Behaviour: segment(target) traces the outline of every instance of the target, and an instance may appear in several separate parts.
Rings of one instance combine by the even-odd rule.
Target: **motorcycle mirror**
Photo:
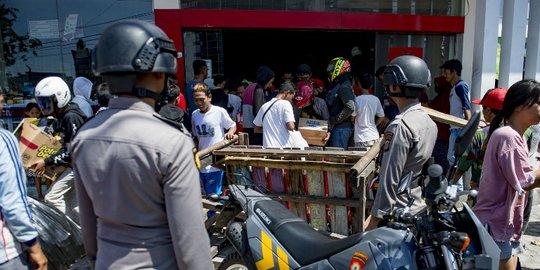
[[[404,193],[408,194],[410,193],[411,185],[413,177],[413,173],[411,172],[401,178],[398,183],[397,195],[406,194]]]
[[[472,140],[478,128],[480,120],[480,111],[476,109],[473,113],[470,120],[467,123],[462,129],[460,134],[456,139],[454,147],[454,153],[456,160],[463,155],[467,148],[472,142]]]
[[[443,175],[443,168],[437,164],[433,164],[428,167],[427,172],[428,172],[429,180],[424,189],[424,191],[426,202],[429,206],[433,205],[437,196],[445,192],[448,186],[448,182]]]

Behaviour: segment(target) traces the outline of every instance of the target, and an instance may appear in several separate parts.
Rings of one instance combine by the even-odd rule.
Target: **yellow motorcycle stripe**
[[[282,270],[286,270],[290,269],[288,263],[288,255],[279,247],[277,247],[277,252],[279,269]]]
[[[272,249],[272,241],[270,237],[263,231],[261,231],[261,237],[262,245],[261,243],[262,255],[262,259],[256,262],[256,266],[258,270],[266,270],[271,269],[274,267],[274,263]]]

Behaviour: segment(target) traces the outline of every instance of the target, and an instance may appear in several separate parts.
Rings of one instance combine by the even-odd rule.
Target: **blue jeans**
[[[200,173],[200,179],[202,183],[203,187],[204,190],[207,196],[211,194],[221,195],[222,191],[222,181],[224,173],[223,171],[215,171],[217,172],[204,173]]]
[[[455,142],[457,138],[461,132],[462,128],[456,128],[454,129],[450,129],[450,133],[448,149],[447,158],[450,170],[455,164],[454,165],[455,160],[454,151]],[[458,190],[461,191],[463,190],[463,177],[461,177],[458,181],[456,185],[458,186]],[[450,181],[452,181],[451,178]]]
[[[353,132],[353,130],[350,126],[345,128],[335,128],[331,130],[330,145],[328,146],[334,147],[338,147],[342,148],[346,150],[348,147],[349,140]]]

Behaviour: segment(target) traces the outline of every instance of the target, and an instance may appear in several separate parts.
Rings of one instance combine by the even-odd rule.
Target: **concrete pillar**
[[[527,40],[526,55],[525,64],[525,79],[534,79],[540,82],[540,0],[530,0],[529,13],[528,31]]]
[[[508,88],[510,86],[523,78],[523,67],[525,51],[525,38],[527,22],[527,14],[528,0],[505,0],[503,8],[502,34],[502,38],[499,73],[499,86]]]
[[[471,84],[473,80],[473,60],[474,46],[473,42],[475,38],[476,11],[477,1],[469,1],[469,5],[466,6],[465,1],[462,1],[464,7],[469,9],[462,13],[465,14],[464,34],[457,34],[455,38],[450,38],[448,45],[449,45],[449,54],[445,60],[455,59],[459,59],[462,63],[463,68],[461,78],[468,83]]]
[[[471,89],[471,99],[480,99],[486,91],[494,87],[496,74],[496,61],[498,42],[498,27],[500,8],[500,0],[476,0],[469,3],[476,2],[475,15],[475,29],[474,40],[472,78],[470,83]],[[472,41],[464,40],[464,47],[468,45]]]

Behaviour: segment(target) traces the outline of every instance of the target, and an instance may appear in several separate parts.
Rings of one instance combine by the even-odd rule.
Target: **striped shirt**
[[[0,264],[15,258],[22,252],[24,243],[29,244],[34,242],[38,234],[31,221],[31,213],[26,195],[26,178],[22,164],[19,151],[18,144],[14,136],[9,132],[0,128],[0,216],[1,220],[0,229],[1,234],[0,239]]]

